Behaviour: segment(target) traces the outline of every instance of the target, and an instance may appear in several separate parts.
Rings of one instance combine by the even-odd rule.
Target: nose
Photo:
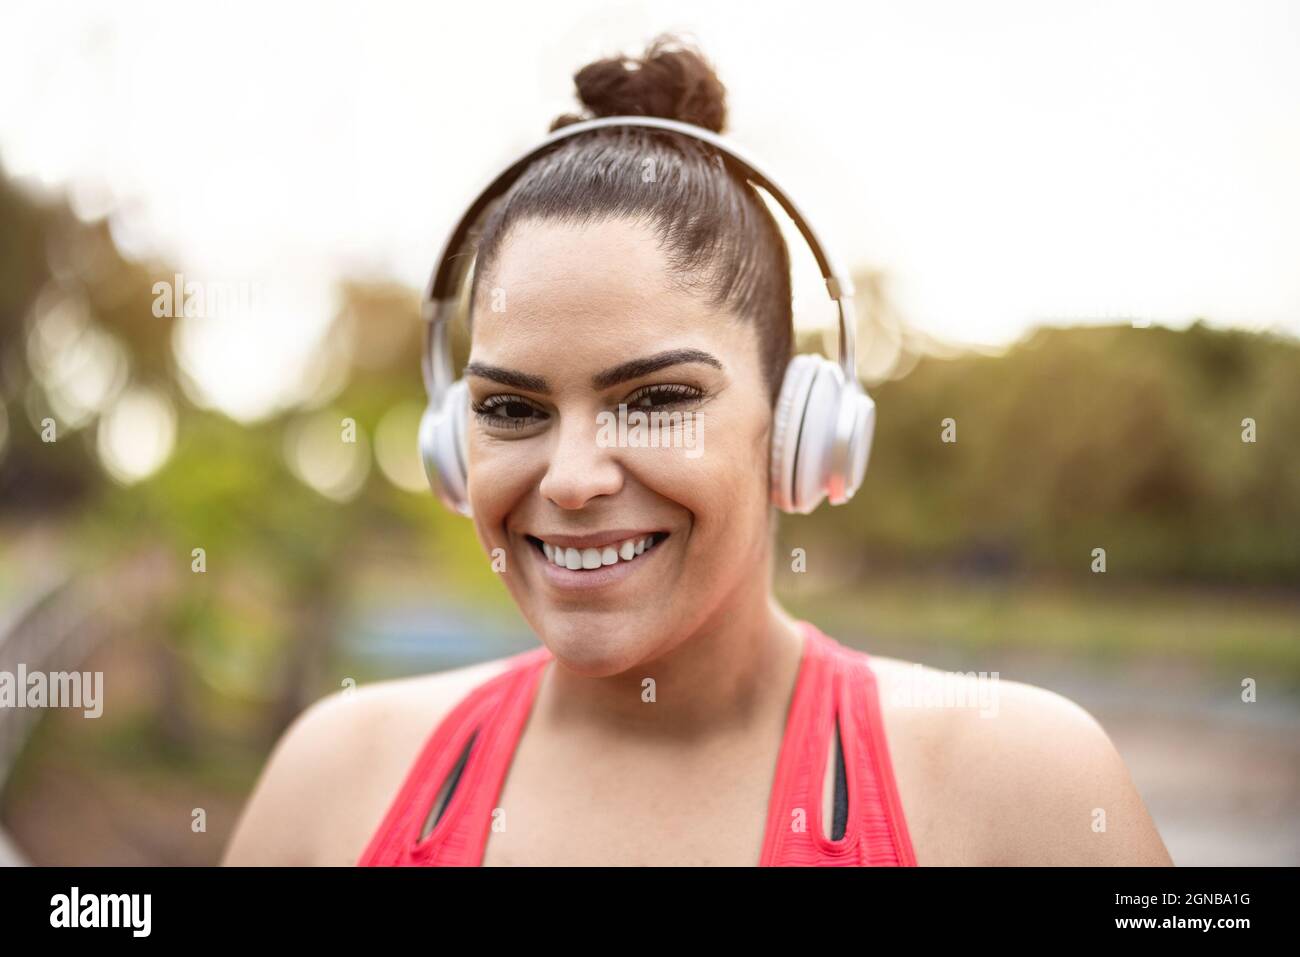
[[[579,509],[598,496],[616,494],[623,485],[623,471],[615,449],[602,447],[598,440],[599,429],[594,416],[570,415],[561,417],[558,427],[552,430],[553,439],[548,466],[539,487],[542,496],[560,508]]]

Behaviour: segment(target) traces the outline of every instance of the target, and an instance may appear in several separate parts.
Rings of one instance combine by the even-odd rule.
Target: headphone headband
[[[799,229],[812,252],[839,313],[839,335],[838,362],[847,382],[856,383],[855,330],[853,303],[854,288],[850,276],[819,239],[807,217],[754,160],[727,139],[706,128],[666,118],[643,116],[609,116],[579,122],[557,129],[495,176],[467,209],[446,239],[425,291],[420,311],[426,323],[426,342],[421,364],[427,391],[432,402],[439,403],[454,380],[447,331],[471,257],[466,247],[471,229],[489,204],[506,192],[535,158],[549,150],[555,143],[592,130],[613,127],[658,129],[679,133],[717,148],[755,185],[762,188],[775,199]]]

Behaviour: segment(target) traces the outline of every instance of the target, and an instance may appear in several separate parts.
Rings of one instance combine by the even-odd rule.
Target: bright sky
[[[552,116],[573,108],[571,74],[596,56],[637,51],[658,31],[677,28],[694,36],[730,90],[730,135],[764,161],[848,263],[882,267],[907,321],[937,336],[970,343],[1006,344],[1036,322],[1113,321],[1135,315],[1180,327],[1201,314],[1218,323],[1300,332],[1300,4],[1284,2],[930,2],[576,0],[548,3],[480,1],[462,4],[7,4],[0,18],[0,158],[8,172],[47,190],[66,190],[86,216],[115,204],[114,233],[125,249],[165,256],[193,279],[261,284],[271,290],[275,321],[228,322],[192,338],[189,370],[221,405],[252,414],[330,315],[332,283],[350,271],[391,276],[421,286],[446,230],[491,171],[543,136]],[[803,259],[796,290],[814,289],[811,259]]]

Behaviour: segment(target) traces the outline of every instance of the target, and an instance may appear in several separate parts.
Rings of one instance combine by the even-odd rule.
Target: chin
[[[610,614],[566,614],[546,616],[537,632],[543,643],[555,658],[569,670],[587,677],[600,678],[618,675],[636,667],[639,663],[656,657],[660,643],[640,628],[629,629],[630,615],[618,612]]]

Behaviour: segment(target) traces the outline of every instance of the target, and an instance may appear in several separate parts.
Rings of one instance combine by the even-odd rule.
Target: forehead
[[[578,365],[585,356],[607,364],[611,354],[625,359],[667,347],[692,344],[720,349],[741,344],[740,327],[727,311],[709,307],[704,294],[676,287],[653,227],[630,219],[612,219],[584,224],[526,221],[515,226],[504,240],[493,269],[476,292],[472,352],[475,360],[523,365],[529,358],[564,359],[567,365]]]

